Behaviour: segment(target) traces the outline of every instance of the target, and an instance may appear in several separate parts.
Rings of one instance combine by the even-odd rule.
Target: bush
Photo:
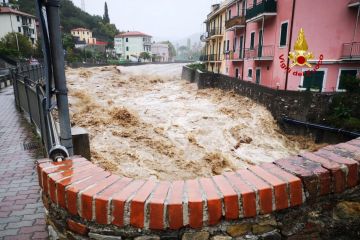
[[[201,63],[192,63],[194,64],[190,64],[186,66],[188,67],[195,70],[206,71],[206,69],[205,64]]]
[[[351,93],[360,93],[360,79],[353,76],[347,75],[343,76],[341,78],[342,87],[348,92]]]

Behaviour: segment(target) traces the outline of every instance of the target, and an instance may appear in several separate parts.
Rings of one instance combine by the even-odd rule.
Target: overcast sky
[[[219,2],[219,0],[107,0],[110,18],[111,22],[116,24],[117,28],[124,31],[132,31],[134,30],[144,32],[157,38],[157,40],[176,40],[183,39],[195,33],[199,33],[203,31],[203,26],[202,24],[210,10],[211,4]],[[102,16],[104,12],[104,1],[94,0],[85,0],[85,11],[91,14],[101,15]],[[81,8],[81,0],[73,0],[74,4]]]

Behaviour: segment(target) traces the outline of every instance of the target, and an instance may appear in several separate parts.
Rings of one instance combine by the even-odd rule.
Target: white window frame
[[[327,80],[328,68],[320,68],[316,70],[319,71],[324,71],[323,87],[323,88],[321,92],[325,92],[326,88]],[[313,69],[314,68],[308,69],[310,68],[302,68],[301,70],[303,73],[308,70],[308,71]],[[303,76],[301,78],[300,85],[303,86],[304,78],[304,73]]]
[[[342,91],[345,89],[339,89],[339,85],[340,81],[341,73],[342,70],[357,70],[357,74],[359,74],[360,72],[360,68],[358,67],[342,67],[344,68],[339,68],[338,76],[336,86],[336,91]]]
[[[289,35],[288,37],[289,33],[289,20],[287,20],[280,23],[279,37],[278,46],[281,50],[281,48],[286,48],[288,44],[289,38],[288,40]],[[286,39],[286,44],[283,46],[280,45],[281,39],[281,29],[283,28],[281,28],[283,24],[284,24],[286,23],[288,24],[287,28]]]

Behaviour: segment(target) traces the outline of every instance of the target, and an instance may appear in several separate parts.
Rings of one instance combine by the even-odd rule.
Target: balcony
[[[226,29],[232,28],[232,27],[236,26],[240,26],[245,27],[245,17],[243,16],[235,16],[225,22],[225,25]]]
[[[265,46],[257,46],[256,47],[252,49],[250,48],[245,49],[245,59],[263,60],[264,61],[269,60],[273,60],[274,56],[274,47],[273,45],[269,45]]]
[[[209,60],[207,61],[213,62],[217,62],[222,61],[221,56],[222,55],[216,54],[210,54],[209,56]]]
[[[199,61],[206,62],[210,61],[209,60],[209,55],[201,55],[199,59]]]
[[[235,61],[242,61],[244,60],[243,53],[239,51],[231,51],[224,53],[224,55],[226,60]]]
[[[222,37],[223,35],[223,29],[221,28],[213,28],[209,30],[208,35],[209,38],[216,37]]]
[[[352,7],[357,8],[360,4],[359,0],[352,0],[348,3],[348,7]]]
[[[253,5],[247,8],[246,15],[246,21],[251,21],[259,19],[259,17],[264,16],[273,16],[277,14],[277,2],[274,0],[263,0],[254,5]]]
[[[360,60],[360,42],[353,42],[351,43],[347,43],[343,44],[342,51],[342,53],[341,58],[344,60]]]

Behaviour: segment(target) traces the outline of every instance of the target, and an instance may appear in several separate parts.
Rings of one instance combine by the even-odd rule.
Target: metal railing
[[[252,19],[253,18],[261,14],[266,13],[276,13],[277,11],[277,2],[274,0],[263,0],[259,2],[258,1],[256,5],[252,5],[247,8],[246,15],[246,20]]]
[[[272,45],[268,45],[260,46],[262,45],[251,48],[246,48],[245,51],[244,56],[245,54],[245,59],[260,59],[258,60],[267,59],[272,59],[274,56],[274,46]]]
[[[31,124],[35,127],[37,132],[40,136],[43,143],[48,154],[53,147],[59,144],[59,136],[55,121],[51,111],[46,111],[46,96],[44,87],[45,77],[45,70],[42,65],[30,66],[21,66],[11,71],[16,105],[19,110],[25,113]],[[53,106],[51,110],[55,109]]]
[[[344,43],[342,49],[342,58],[350,58],[348,59],[355,58],[360,58],[360,42],[353,42],[351,43]]]
[[[210,54],[209,57],[209,61],[222,61],[221,54]]]
[[[216,36],[216,35],[220,36],[221,35],[222,37],[223,33],[223,30],[225,29],[221,28],[213,28],[209,30],[208,33],[208,37]]]

